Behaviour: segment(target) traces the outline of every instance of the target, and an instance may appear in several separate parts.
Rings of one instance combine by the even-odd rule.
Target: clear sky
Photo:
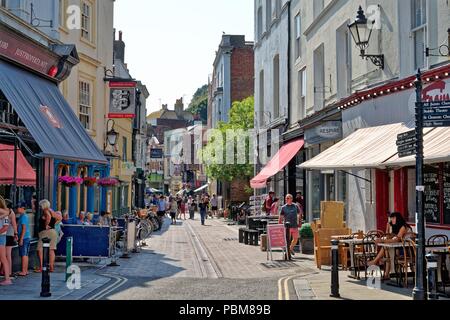
[[[189,103],[195,90],[208,82],[208,77],[212,72],[212,66],[223,32],[230,34],[241,34],[246,35],[246,40],[254,41],[254,27],[253,0],[115,0],[115,27],[117,31],[123,30],[123,37],[126,44],[126,54],[125,59],[133,77],[144,82],[149,90],[148,112],[159,110],[161,104],[168,104],[172,109],[176,99],[184,96],[185,102]]]

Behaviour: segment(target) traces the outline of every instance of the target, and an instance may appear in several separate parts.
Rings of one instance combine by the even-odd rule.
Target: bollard
[[[128,251],[128,235],[129,221],[127,217],[126,222],[126,226],[124,234],[124,247],[122,256],[119,258],[124,259],[129,259],[130,257]]]
[[[50,244],[51,240],[48,238],[44,238],[43,240],[42,238],[43,246],[43,253],[42,274],[41,291],[40,296],[46,298],[51,297],[50,286],[50,274],[49,270],[50,250]]]
[[[339,241],[337,240],[332,240],[331,242],[332,258],[332,262],[331,283],[331,293],[330,297],[339,298],[340,298],[339,289],[339,271],[338,267],[339,261]]]
[[[72,265],[73,261],[73,237],[68,237],[66,240],[66,279],[65,277],[66,283],[72,275],[72,273],[69,273],[69,269]]]
[[[426,256],[427,263],[428,285],[428,296],[429,300],[438,300],[439,296],[437,292],[437,274],[438,260],[438,256],[432,253],[431,253],[427,255]]]
[[[292,260],[290,249],[291,240],[291,236],[290,229],[291,225],[290,222],[286,222],[285,225],[286,231],[286,235],[287,251],[286,255],[285,260]]]

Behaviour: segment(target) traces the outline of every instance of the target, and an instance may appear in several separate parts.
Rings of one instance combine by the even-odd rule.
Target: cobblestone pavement
[[[279,296],[280,286],[279,280],[284,277],[298,275],[311,275],[317,273],[313,265],[312,257],[303,257],[290,266],[286,267],[281,265],[277,268],[267,268],[261,264],[267,262],[267,255],[257,247],[238,244],[238,226],[228,226],[225,221],[216,219],[208,219],[206,225],[202,227],[197,216],[195,221],[189,220],[179,221],[177,225],[170,225],[167,220],[162,231],[154,234],[147,242],[148,246],[143,248],[139,254],[133,254],[131,259],[118,261],[119,267],[103,269],[102,275],[125,277],[127,281],[117,288],[98,290],[91,297],[98,299],[110,299],[114,300],[131,299],[192,299],[196,300],[249,299],[277,300]],[[274,259],[282,259],[282,253],[274,253]],[[290,290],[295,290],[291,284]]]

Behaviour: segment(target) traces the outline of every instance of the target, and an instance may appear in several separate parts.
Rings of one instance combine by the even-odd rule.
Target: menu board
[[[426,166],[424,169],[425,196],[424,202],[425,206],[425,212],[424,210],[426,221],[429,223],[440,223],[440,197],[439,174],[439,167]]]
[[[444,206],[444,224],[448,225],[449,223],[450,225],[450,163],[446,163],[444,167],[444,171],[443,175],[444,175],[443,179],[444,187],[443,185]]]

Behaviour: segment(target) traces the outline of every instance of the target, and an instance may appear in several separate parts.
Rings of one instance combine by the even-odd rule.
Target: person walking
[[[193,198],[191,197],[193,196],[189,196],[188,200],[189,216],[190,220],[194,220],[195,210],[195,203]]]
[[[217,217],[218,219],[218,200],[216,194],[213,194],[213,197],[211,199],[211,205],[212,217]]]
[[[209,205],[209,201],[208,197],[204,196],[202,200],[199,205],[201,219],[201,223],[204,227],[207,214],[208,207]]]
[[[51,203],[47,200],[42,200],[39,204],[43,212],[42,216],[39,220],[39,231],[38,252],[40,263],[40,268],[35,272],[42,272],[43,264],[43,239],[47,238],[50,239],[50,257],[49,266],[50,272],[54,272],[55,252],[57,248],[58,235],[56,229],[55,231],[55,226],[62,218],[56,214],[51,208]]]
[[[19,250],[19,254],[21,258],[21,272],[16,275],[23,277],[28,276],[29,258],[29,254],[31,238],[30,233],[29,223],[28,216],[26,213],[26,203],[21,203],[15,208],[18,219],[18,224],[17,222],[19,238],[18,240]]]
[[[0,209],[2,213],[2,217],[0,219],[0,262],[3,267],[5,271],[5,281],[0,282],[0,286],[7,286],[12,285],[12,283],[9,272],[6,272],[10,269],[6,253],[7,232],[9,228],[9,224],[10,224],[8,216],[9,216],[9,210],[4,199],[0,196]],[[8,214],[4,215],[4,211],[8,210]]]
[[[9,224],[8,231],[7,229],[6,246],[6,254],[8,262],[9,269],[7,270],[4,268],[5,275],[7,271],[11,277],[13,275],[12,268],[12,249],[18,245],[17,241],[18,239],[18,232],[17,227],[16,216],[13,210],[11,208],[8,216]]]
[[[181,206],[181,216],[182,215],[184,220],[186,220],[186,212],[187,204],[187,200],[184,196],[182,199]],[[180,220],[181,218],[181,217],[180,215]]]
[[[273,200],[273,204],[272,204],[270,212],[269,211],[269,216],[277,216],[279,212],[279,205],[280,203],[278,198],[276,198]]]
[[[166,212],[166,201],[164,196],[162,195],[161,195],[158,201],[158,208],[157,215],[161,221],[164,217]]]
[[[176,225],[177,221],[176,217],[177,217],[178,208],[178,204],[176,199],[174,198],[176,197],[172,197],[169,199],[170,205],[170,211],[171,223],[172,225]]]
[[[279,221],[279,224],[284,224],[288,222],[290,223],[290,238],[292,239],[289,245],[289,249],[293,257],[295,254],[294,249],[298,242],[299,236],[299,230],[301,222],[300,218],[301,214],[300,209],[298,205],[293,203],[294,198],[290,193],[286,197],[286,204],[281,209]]]
[[[275,197],[275,192],[271,191],[270,191],[268,195],[264,201],[263,206],[263,211],[266,215],[270,215],[270,210],[271,212],[272,207]]]

